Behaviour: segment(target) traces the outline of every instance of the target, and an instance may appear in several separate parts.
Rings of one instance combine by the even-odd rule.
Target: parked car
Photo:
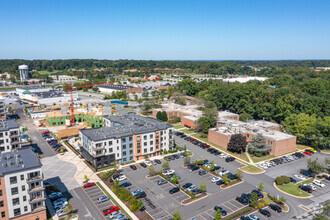
[[[313,180],[313,184],[315,184],[317,186],[321,187],[325,187],[325,184],[322,182],[318,180]]]
[[[110,219],[111,219],[118,215],[122,214],[123,213],[119,210],[117,211],[115,211],[111,213],[108,215]]]
[[[150,161],[145,161],[145,163],[147,166],[151,166],[152,164],[152,162]]]
[[[200,169],[200,167],[195,165],[194,165],[190,167],[190,170],[193,171]]]
[[[44,135],[45,134],[49,134],[50,133],[48,130],[41,133]]]
[[[248,220],[259,220],[259,217],[254,214],[249,214],[246,216],[250,219]]]
[[[247,202],[249,201],[244,198],[239,196],[240,197],[236,197],[236,201],[237,201],[242,204],[244,205],[248,205],[249,202]]]
[[[264,209],[259,209],[259,212],[264,215],[268,217],[272,216],[271,215],[271,214],[268,210]]]
[[[308,185],[299,185],[299,187],[300,189],[309,193],[313,192],[312,191],[312,187]]]
[[[85,185],[84,183],[84,188],[88,188],[96,185],[95,183],[86,183]]]
[[[227,213],[223,208],[219,206],[215,206],[214,209],[215,213],[218,209],[219,211],[220,209],[222,216],[226,216],[227,214]]]
[[[169,191],[170,194],[173,194],[180,191],[180,188],[176,187],[175,187],[170,190]]]
[[[127,179],[128,178],[124,175],[120,175],[117,179],[118,181],[122,181]]]
[[[194,189],[189,192],[193,194],[195,195],[201,193],[201,190],[197,188]]]
[[[269,204],[269,207],[275,211],[278,212],[282,212],[282,208],[275,204]]]
[[[240,220],[250,220],[250,218],[249,217],[241,216]]]
[[[300,175],[294,175],[294,177],[296,177],[298,179],[302,180],[306,180],[306,178],[304,176]]]
[[[222,177],[213,177],[211,180],[211,182],[215,183],[216,182],[222,179],[220,178]]]
[[[258,190],[254,190],[250,193],[253,194],[251,193],[256,193],[257,194],[259,198],[264,198],[263,194],[259,191]]]
[[[306,155],[312,156],[311,155],[313,154],[307,151],[302,152]]]
[[[205,170],[203,169],[199,171],[199,175],[201,175],[201,176],[206,174],[209,173]]]
[[[148,166],[144,163],[140,163],[140,166],[144,168],[146,168]]]
[[[233,157],[228,157],[224,160],[227,162],[230,162],[235,161],[235,158]]]
[[[197,188],[197,186],[196,185],[192,185],[186,189],[188,190],[186,191],[190,191],[188,192],[192,191],[192,190]]]
[[[53,193],[52,193],[48,195],[51,200],[55,200],[64,196],[63,195],[61,192],[55,192]]]
[[[312,173],[308,170],[301,170],[300,173],[301,174],[308,177],[313,177]]]
[[[122,187],[127,187],[133,185],[129,182],[125,182],[119,185]]]
[[[220,180],[216,182],[216,185],[220,185],[224,184],[223,180]]]
[[[111,206],[107,209],[103,210],[103,213],[105,216],[111,213],[119,210],[119,207],[117,206]]]
[[[157,159],[153,160],[158,164],[161,164],[162,163],[161,160]]]
[[[296,183],[298,182],[294,179],[295,178],[289,177],[291,182],[295,184]]]
[[[143,191],[135,195],[135,198],[138,199],[146,197],[146,193]]]
[[[245,199],[249,202],[251,197],[251,194],[242,193],[241,196],[241,197]]]
[[[138,168],[134,165],[130,165],[130,167],[132,170],[136,170]]]
[[[227,170],[223,170],[219,172],[220,177],[221,176],[225,176],[224,175],[230,172]]]
[[[157,184],[160,185],[166,184],[168,181],[164,179],[161,179],[157,181]]]
[[[133,191],[132,190],[131,195],[133,195],[134,196],[144,191],[140,189],[138,189]]]
[[[166,176],[172,174],[176,173],[175,172],[174,170],[165,170],[161,173]]]
[[[97,198],[98,203],[101,203],[109,200],[109,197],[106,196],[102,196]]]
[[[228,156],[228,154],[222,153],[218,156],[221,158],[227,158]]]
[[[183,185],[182,188],[186,189],[192,185],[192,183],[187,183]]]
[[[325,178],[325,179],[330,181],[330,176],[325,174],[321,176],[324,178]]]

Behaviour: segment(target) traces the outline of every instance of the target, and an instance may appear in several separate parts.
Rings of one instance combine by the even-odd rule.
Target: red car
[[[197,139],[191,139],[190,142],[192,142],[196,140]]]
[[[117,206],[110,206],[110,208],[103,210],[103,213],[105,216],[111,213],[119,210],[119,207]]]
[[[312,153],[305,151],[303,153],[310,156],[312,155]]]
[[[47,131],[43,131],[45,132],[42,132],[42,134],[49,134],[51,132]]]
[[[205,149],[210,147],[210,145],[205,145],[201,148]]]
[[[86,183],[84,186],[84,188],[88,188],[94,186],[96,184],[94,183]]]

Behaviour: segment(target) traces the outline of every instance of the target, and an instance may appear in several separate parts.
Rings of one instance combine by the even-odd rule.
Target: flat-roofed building
[[[39,159],[31,149],[26,148],[0,154],[1,155],[0,176],[0,215],[1,219],[26,220],[34,220],[38,219],[40,220],[47,219],[45,201],[46,200],[45,191],[43,183],[42,165]]]
[[[143,117],[134,113],[128,113],[128,114],[116,116],[104,116],[104,123],[105,127],[93,129],[80,129],[80,136],[82,144],[80,149],[83,156],[86,159],[96,168],[100,168],[108,166],[115,163],[124,163],[144,159],[145,155],[149,157],[160,155],[160,151],[173,149],[174,145],[173,128],[171,125],[164,124],[160,121],[156,119],[147,117]]]
[[[106,85],[101,85],[96,87],[98,87],[100,92],[103,93],[112,94],[113,92],[122,91],[126,91],[127,93],[131,93],[136,92],[134,93],[139,93],[143,92],[143,88],[141,87],[136,87],[124,85],[120,85],[108,84]]]
[[[12,119],[8,120],[0,120],[0,153],[9,152],[13,150],[15,150],[21,147],[20,140],[20,136],[19,125],[16,120]]]

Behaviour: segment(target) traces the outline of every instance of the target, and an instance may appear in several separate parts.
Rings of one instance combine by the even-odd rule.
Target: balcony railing
[[[43,177],[39,175],[40,176],[34,176],[27,179],[27,182],[31,182],[44,180],[43,179]]]
[[[31,193],[35,192],[42,191],[45,189],[43,186],[37,186],[39,187],[35,187],[28,190],[30,191],[27,192]]]
[[[43,196],[37,196],[37,197],[30,199],[29,202],[30,204],[42,201],[46,200],[47,199]]]

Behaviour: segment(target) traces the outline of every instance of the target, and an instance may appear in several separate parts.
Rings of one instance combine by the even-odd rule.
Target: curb
[[[284,191],[283,191],[276,186],[275,182],[274,181],[273,185],[277,190],[289,196],[300,199],[309,199],[315,196],[311,195],[307,197],[301,197],[290,194]]]
[[[242,181],[229,186],[225,188],[224,189],[221,184],[220,188],[225,190],[240,184],[245,182],[243,178]]]
[[[197,199],[193,199],[191,202],[184,204],[183,205],[183,201],[186,201],[184,200],[183,200],[179,203],[184,206],[189,205],[195,202],[208,197],[209,196],[207,192],[206,194],[207,195]],[[192,198],[187,198],[190,199]]]

